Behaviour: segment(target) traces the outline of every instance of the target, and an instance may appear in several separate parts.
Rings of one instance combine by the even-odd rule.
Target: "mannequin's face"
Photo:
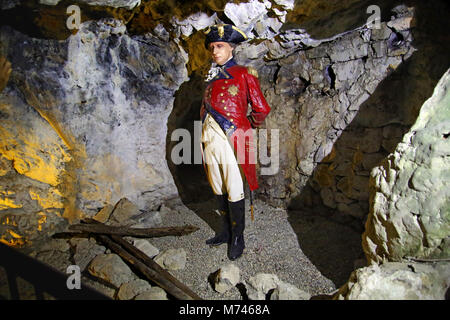
[[[215,63],[219,64],[217,65],[222,65],[226,63],[232,56],[233,47],[228,43],[226,42],[214,42],[209,44],[209,49],[212,57]]]

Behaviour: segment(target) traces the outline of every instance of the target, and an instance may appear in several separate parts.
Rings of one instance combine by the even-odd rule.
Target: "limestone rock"
[[[406,257],[433,258],[450,258],[450,245],[448,239],[450,235],[450,212],[449,208],[450,190],[450,163],[445,160],[450,154],[450,141],[447,137],[450,131],[450,94],[448,90],[450,82],[450,70],[448,70],[437,85],[433,94],[423,105],[417,120],[395,149],[380,166],[373,169],[371,173],[371,197],[370,212],[366,224],[366,229],[363,235],[363,248],[369,262],[394,261],[401,261]]]
[[[162,223],[162,218],[160,212],[156,211],[149,211],[151,212],[146,212],[132,218],[133,223],[135,221],[137,222],[132,224],[133,229],[134,228],[147,228],[156,227]]]
[[[109,219],[114,209],[114,208],[112,205],[108,204],[100,210],[93,218],[95,220],[101,223],[106,223]]]
[[[56,250],[51,250],[53,251],[45,251],[37,253],[36,258],[38,260],[60,271],[61,272],[66,273],[67,267],[72,264],[70,260],[70,253],[68,252],[64,252]]]
[[[168,300],[167,295],[167,294],[162,288],[154,286],[150,289],[140,294],[135,297],[135,300]]]
[[[230,264],[224,266],[219,269],[215,274],[214,284],[214,288],[218,293],[223,293],[227,291],[238,284],[240,279],[240,271],[238,267],[234,264],[230,263]]]
[[[118,288],[123,284],[131,281],[137,278],[136,277],[131,270],[119,256],[115,254],[103,254],[99,255],[93,259],[88,268],[90,274],[107,282]]]
[[[179,33],[185,37],[189,36],[193,33],[194,29],[197,30],[201,30],[213,24],[218,15],[214,14],[211,16],[206,15],[208,14],[201,12],[193,14],[182,20],[180,20],[176,17],[172,18],[172,22],[177,28],[177,33]]]
[[[380,265],[374,264],[368,267],[358,269],[352,273],[347,284],[340,288],[334,299],[357,300],[444,300],[446,292],[450,285],[450,263],[444,262],[434,264],[406,263],[389,262]]]
[[[122,198],[115,206],[111,217],[116,221],[119,223],[123,223],[131,218],[136,216],[140,214],[139,208],[133,203],[126,198]]]
[[[71,244],[76,246],[75,253],[73,257],[75,264],[79,266],[81,271],[84,271],[90,262],[97,256],[104,253],[106,249],[105,247],[100,245],[96,244],[95,239],[92,238],[88,239],[82,238],[84,239],[71,239]]]
[[[136,6],[138,6],[141,2],[141,0],[114,0],[110,1],[98,0],[77,0],[80,2],[85,3],[89,5],[96,6],[110,6],[116,8],[120,8],[122,7],[128,9],[132,9]]]
[[[110,286],[109,286],[92,279],[93,278],[82,276],[81,281],[82,287],[84,283],[103,294],[112,299],[116,299],[116,291],[118,291]]]
[[[153,246],[148,240],[144,239],[136,239],[132,242],[135,247],[144,253],[149,257],[152,258],[158,255],[159,253],[159,249]]]
[[[238,4],[230,2],[225,5],[224,12],[225,14],[234,24],[236,26],[246,33],[247,35],[251,37],[250,31],[254,28],[256,23],[262,20],[261,18],[266,15],[267,11],[267,1],[264,3],[256,0],[252,0],[247,3],[240,3]]]
[[[265,300],[267,293],[271,290],[277,288],[280,282],[279,278],[273,274],[259,273],[252,277],[246,282],[247,293],[249,300]]]
[[[64,252],[69,251],[70,247],[68,241],[64,239],[51,239],[42,245],[39,249],[39,251],[50,251],[54,250]]]
[[[105,203],[114,204],[125,196],[139,208],[146,211],[177,195],[177,189],[167,165],[166,156],[167,119],[172,110],[175,92],[187,78],[187,55],[179,44],[169,39],[164,40],[149,33],[137,36],[128,36],[125,24],[116,18],[84,21],[77,32],[64,40],[34,38],[4,25],[0,31],[1,55],[8,56],[14,70],[5,91],[0,95],[0,109],[2,114],[0,153],[12,166],[10,181],[20,183],[20,187],[2,179],[1,185],[12,191],[24,212],[19,212],[23,223],[15,233],[21,236],[23,242],[53,234],[63,228],[65,219],[78,219],[80,211],[92,218]],[[103,4],[111,6],[134,6],[139,1],[104,1]],[[0,175],[9,167],[1,160]],[[14,241],[9,235],[1,233],[5,241]],[[39,63],[34,63],[30,57],[39,57]]]
[[[310,294],[304,291],[299,289],[293,285],[282,281],[280,281],[270,297],[270,300],[308,300],[312,297],[311,296]]]
[[[119,289],[117,296],[118,299],[123,300],[131,300],[140,294],[151,289],[152,287],[148,282],[142,279],[138,279],[122,284]]]
[[[184,269],[186,262],[186,253],[184,249],[182,248],[178,248],[180,249],[169,249],[164,251],[154,258],[154,261],[160,265],[163,268],[170,270],[177,270]]]

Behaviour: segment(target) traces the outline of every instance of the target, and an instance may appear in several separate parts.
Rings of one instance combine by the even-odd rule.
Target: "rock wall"
[[[115,19],[103,19],[83,22],[80,30],[61,40],[47,40],[31,37],[7,26],[2,27],[0,35],[0,51],[11,60],[14,70],[9,84],[0,101],[12,108],[5,95],[15,97],[19,105],[31,109],[38,122],[44,119],[49,130],[56,133],[55,142],[67,155],[54,154],[43,148],[40,163],[53,163],[53,186],[45,180],[37,180],[59,190],[49,193],[64,204],[59,210],[62,216],[73,220],[83,215],[91,216],[104,206],[125,197],[136,203],[141,210],[151,210],[165,199],[180,195],[187,201],[194,201],[208,189],[205,179],[195,179],[203,169],[198,165],[174,166],[170,159],[172,131],[189,123],[191,134],[193,120],[197,120],[199,101],[204,85],[201,78],[209,66],[208,53],[203,47],[203,28],[217,22],[232,22],[247,32],[250,40],[236,49],[236,57],[239,63],[257,68],[264,93],[273,110],[266,121],[266,128],[279,130],[280,141],[275,141],[274,150],[279,149],[279,170],[273,175],[261,176],[259,195],[273,205],[294,207],[322,204],[362,220],[368,209],[368,172],[386,152],[382,149],[403,134],[403,127],[384,122],[376,129],[368,125],[376,111],[359,121],[367,124],[354,132],[346,130],[359,114],[360,106],[377,92],[377,88],[386,77],[395,75],[395,71],[413,55],[411,27],[414,11],[411,7],[399,6],[392,11],[392,16],[382,23],[380,29],[372,29],[365,25],[367,14],[350,0],[327,8],[332,12],[344,9],[348,19],[351,11],[358,12],[358,18],[348,25],[360,24],[353,29],[322,39],[314,39],[304,30],[292,25],[294,19],[305,16],[309,24],[319,18],[305,6],[291,1],[251,1],[241,2],[201,3],[189,10],[182,4],[178,7],[170,2],[165,13],[159,2],[144,3],[126,14],[127,8],[114,8]],[[29,133],[20,133],[24,136],[11,145],[4,146],[3,158],[16,169],[11,172],[31,177],[35,165],[21,148]],[[43,11],[39,19],[46,36],[60,37],[61,31],[53,31],[55,24],[45,23],[44,14],[53,8],[53,2],[36,8]],[[36,212],[36,209],[6,207],[1,213],[3,220],[20,212]],[[64,8],[61,3],[52,11],[63,23],[68,16],[59,17]],[[26,128],[33,127],[33,123],[21,120],[15,125]],[[83,7],[86,16],[103,9]],[[16,170],[20,161],[26,162],[30,170]],[[5,203],[9,203],[17,192],[8,188],[13,194],[5,194]],[[353,144],[354,134],[364,134],[363,140]],[[25,5],[18,1],[10,1],[7,8]],[[122,20],[129,16],[126,27]]]
[[[262,183],[261,193],[271,202],[280,205],[289,205],[294,208],[314,201],[305,197],[304,188],[312,175],[317,187],[313,191],[321,195],[321,200],[328,206],[360,216],[366,213],[368,172],[382,144],[382,129],[363,128],[360,133],[349,133],[344,131],[358,113],[362,104],[373,94],[380,82],[398,68],[400,64],[414,53],[409,23],[413,15],[412,10],[405,7],[398,7],[391,22],[383,22],[380,29],[372,29],[365,27],[339,35],[327,40],[313,41],[297,30],[290,30],[283,34],[284,42],[270,42],[266,45],[265,58],[276,60],[276,64],[272,65],[265,63],[259,68],[265,90],[265,95],[273,109],[266,122],[267,128],[278,128],[284,144],[280,149],[280,171],[277,175],[261,177]],[[356,135],[349,143],[339,148],[334,145],[341,135]],[[353,167],[361,164],[364,157],[365,173],[355,174]],[[243,60],[258,67],[257,63],[248,58]],[[387,127],[385,135],[389,138],[393,133]],[[356,143],[358,135],[364,135],[363,141]],[[245,48],[241,51],[253,52],[255,48]],[[358,206],[355,211],[350,206]]]
[[[359,269],[353,272],[347,284],[342,287],[334,297],[335,300],[446,300],[448,287],[450,286],[450,263],[446,262],[437,264],[405,263],[390,262],[380,265],[375,264],[369,267]]]
[[[409,1],[408,5],[414,8],[414,17],[411,21],[410,33],[415,51],[413,55],[392,71],[388,77],[382,81],[374,92],[360,107],[358,113],[336,141],[330,154],[320,162],[315,164],[313,173],[298,197],[294,197],[290,204],[291,208],[324,213],[344,222],[353,224],[363,231],[365,220],[369,211],[369,178],[371,169],[393,151],[404,135],[414,123],[424,101],[430,97],[436,84],[449,65],[447,41],[447,36],[440,32],[442,26],[448,23],[437,13],[446,8],[444,3],[434,2],[431,6]],[[437,46],[437,42],[446,47],[441,51]]]
[[[265,122],[265,130],[279,130],[280,141],[269,141],[280,160],[274,174],[259,176],[260,186],[258,196],[277,206],[303,207],[316,201],[308,198],[308,191],[305,187],[318,164],[325,159],[324,165],[318,169],[321,173],[319,187],[312,192],[319,194],[318,201],[322,203],[321,194],[331,206],[361,218],[367,214],[368,204],[368,174],[373,165],[386,154],[375,154],[381,147],[381,142],[370,145],[365,141],[378,140],[383,131],[367,128],[368,135],[361,144],[363,150],[354,155],[358,145],[345,146],[338,152],[332,147],[342,134],[349,135],[344,131],[357,115],[361,105],[374,93],[378,85],[414,53],[410,26],[413,16],[413,9],[403,6],[396,7],[390,21],[381,23],[380,29],[372,29],[364,25],[333,37],[319,40],[311,38],[304,29],[293,29],[283,30],[272,20],[266,18],[272,13],[267,7],[263,10],[261,2],[253,7],[250,3],[235,5],[238,10],[227,18],[246,31],[253,39],[237,47],[235,55],[238,62],[255,68],[258,72],[263,91],[272,109]],[[197,114],[202,85],[200,78],[209,65],[200,63],[208,56],[201,50],[194,50],[202,46],[202,38],[194,32],[196,23],[192,22],[191,38],[186,45],[190,60],[188,66],[192,76],[188,86],[191,96],[182,98],[183,104],[175,107],[173,112],[179,112],[179,116]],[[369,153],[364,161],[364,177],[357,176],[349,166],[354,156],[359,156],[361,152]],[[178,176],[195,176],[195,172],[201,168],[187,166],[180,170],[171,170]],[[399,134],[394,126],[385,129],[386,141]],[[191,182],[184,183],[179,178],[178,188],[187,191]],[[340,192],[338,187],[347,191],[337,196],[339,205],[334,194]],[[184,127],[193,133],[192,127],[186,122]],[[196,192],[190,192],[189,198],[196,197]],[[278,18],[282,20],[286,17],[281,13]],[[273,30],[267,34],[260,30]],[[348,197],[356,185],[357,190]],[[362,165],[359,159],[357,165]]]
[[[450,82],[450,70],[448,70],[438,84],[433,95],[423,106],[416,122],[391,154],[380,165],[372,170],[370,184],[370,211],[363,237],[363,246],[368,262],[399,261],[408,257],[421,258],[450,258],[450,191],[449,184],[450,164],[448,160],[450,153],[450,143],[448,139],[450,131],[450,94],[449,90]]]
[[[362,243],[369,266],[355,270],[348,281],[333,297],[334,299],[361,300],[439,300],[448,299],[448,291],[450,287],[450,246],[448,241],[450,233],[449,186],[449,164],[446,159],[450,153],[448,138],[450,131],[449,113],[450,109],[450,68],[438,83],[433,94],[422,107],[416,122],[391,154],[381,164],[372,170],[370,180],[370,211],[367,221]]]
[[[1,53],[9,58],[13,66],[13,72],[7,88],[0,98],[2,121],[0,126],[2,134],[1,152],[2,158],[2,200],[1,221],[6,229],[2,236],[5,242],[11,243],[20,237],[32,239],[47,235],[39,228],[52,228],[54,215],[72,220],[92,215],[107,204],[114,205],[121,197],[127,197],[143,210],[149,210],[160,205],[163,200],[177,195],[177,191],[165,159],[165,144],[168,116],[171,112],[174,93],[187,76],[185,65],[187,58],[182,50],[175,42],[149,35],[131,37],[125,34],[126,28],[120,21],[106,19],[84,23],[76,34],[64,41],[34,39],[4,26],[0,33]],[[40,220],[43,227],[35,226]]]

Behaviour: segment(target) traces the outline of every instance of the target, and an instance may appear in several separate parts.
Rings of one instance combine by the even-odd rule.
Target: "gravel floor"
[[[216,292],[211,285],[211,276],[221,267],[231,263],[227,256],[227,244],[212,248],[205,244],[205,240],[212,237],[219,228],[220,218],[214,210],[214,200],[184,205],[179,198],[166,204],[160,212],[162,220],[161,226],[181,226],[187,224],[198,226],[199,230],[189,235],[178,237],[173,236],[147,239],[161,251],[173,248],[184,248],[187,258],[185,269],[170,271],[172,275],[189,287],[203,299],[212,300],[236,300],[247,299],[245,281],[259,273],[276,274],[279,279],[307,292],[314,298],[324,298],[344,284],[353,270],[354,262],[362,257],[361,240],[360,233],[349,226],[320,216],[316,213],[294,212],[272,207],[259,200],[255,200],[255,222],[250,220],[249,202],[246,203],[246,225],[245,234],[246,248],[243,255],[233,263],[240,269],[240,283],[223,294]],[[35,248],[38,259],[50,265],[64,273],[68,265],[73,264],[72,252],[55,247],[50,251],[45,251]],[[104,285],[94,279],[85,271],[81,281],[114,298],[116,290]],[[0,299],[8,298],[8,288],[4,272],[0,269]],[[21,299],[34,299],[28,293],[30,285],[20,285]],[[141,227],[155,227],[155,224]]]
[[[255,220],[251,222],[248,201],[246,205],[247,210],[245,234],[246,248],[243,255],[233,263],[239,267],[241,283],[258,273],[267,273],[276,274],[280,280],[290,283],[314,296],[325,295],[334,291],[347,281],[350,274],[353,269],[354,261],[362,256],[360,234],[346,226],[318,216],[306,215],[299,212],[291,212],[270,206],[261,201],[255,200]],[[191,288],[202,298],[218,300],[237,299],[246,299],[245,286],[241,284],[222,294],[214,291],[208,279],[217,270],[230,262],[227,257],[227,244],[216,247],[211,247],[205,244],[205,240],[213,236],[219,228],[219,217],[214,211],[214,201],[184,205],[178,202],[168,205],[172,208],[162,215],[163,226],[174,226],[188,224],[196,225],[201,229],[187,236],[156,238],[151,239],[151,243],[161,250],[173,248],[184,248],[187,254],[186,267],[182,270],[170,271],[174,276]]]

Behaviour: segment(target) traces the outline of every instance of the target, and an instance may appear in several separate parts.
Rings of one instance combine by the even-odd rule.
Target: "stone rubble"
[[[153,287],[136,296],[134,300],[168,300],[167,294],[162,288],[158,287]]]
[[[299,289],[293,285],[286,282],[280,281],[277,286],[274,290],[270,297],[270,300],[310,300],[311,296],[310,294],[304,291]]]
[[[131,281],[137,278],[128,265],[116,254],[110,253],[112,254],[105,254],[97,255],[91,262],[88,267],[88,270],[91,275],[100,279],[118,288],[123,284]]]
[[[153,260],[163,268],[169,270],[177,270],[184,269],[186,264],[187,259],[185,250],[183,248],[171,249],[165,250],[159,254]]]
[[[231,263],[222,267],[215,272],[214,283],[214,290],[220,293],[223,293],[235,286],[239,283],[240,279],[240,270],[235,264]]]
[[[137,296],[145,292],[150,290],[152,287],[148,282],[142,279],[138,279],[122,284],[119,289],[117,295],[117,299],[122,300],[131,300],[135,298]]]
[[[387,262],[379,265],[375,264],[368,267],[358,269],[352,273],[347,284],[340,289],[332,299],[341,300],[445,300],[448,288],[450,287],[450,262],[445,262],[429,264],[419,263],[409,263]]]
[[[84,271],[89,264],[92,260],[94,258],[98,255],[105,253],[106,249],[105,247],[97,244],[94,238],[87,239],[85,238],[73,238],[69,241],[72,246],[75,246],[73,258],[75,264],[79,266],[81,271]]]

